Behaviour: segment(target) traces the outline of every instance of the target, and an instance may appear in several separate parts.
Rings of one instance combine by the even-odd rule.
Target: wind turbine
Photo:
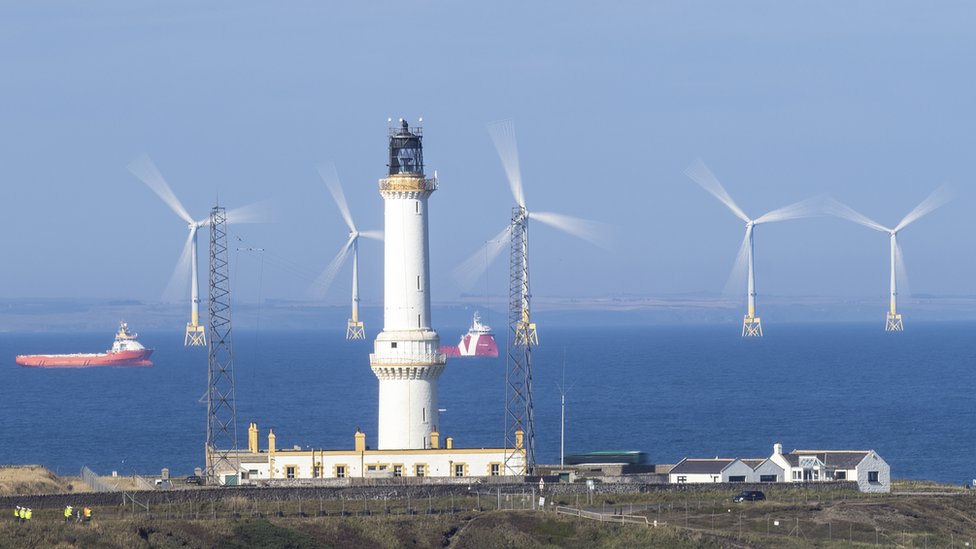
[[[725,205],[734,215],[746,223],[745,235],[743,239],[733,272],[738,271],[742,263],[747,263],[747,313],[744,317],[742,332],[742,337],[759,337],[763,335],[760,316],[756,316],[756,296],[754,254],[754,231],[756,225],[818,215],[820,211],[816,199],[807,199],[766,213],[754,219],[749,218],[732,198],[702,160],[698,159],[685,170],[686,175]]]
[[[911,211],[893,228],[889,228],[882,225],[842,203],[833,199],[828,199],[826,209],[827,213],[879,231],[889,233],[890,259],[890,297],[889,310],[886,315],[885,332],[897,332],[904,331],[902,316],[897,310],[897,280],[896,271],[900,271],[904,274],[905,270],[901,248],[897,241],[897,234],[909,225],[929,213],[943,205],[950,199],[950,193],[946,185],[938,188]]]
[[[128,164],[128,169],[162,199],[188,226],[188,235],[182,251],[167,288],[167,293],[179,285],[181,279],[189,268],[191,310],[190,321],[186,326],[184,346],[206,346],[205,327],[199,323],[199,297],[197,239],[198,230],[211,222],[209,216],[199,220],[194,220],[172,190],[148,155],[143,154]],[[261,216],[256,205],[252,205],[227,211],[226,217],[227,223],[243,223],[255,221]]]
[[[606,227],[601,223],[556,213],[536,211],[527,209],[521,175],[517,141],[513,123],[511,119],[489,124],[489,132],[502,163],[516,205],[513,209],[512,220],[496,235],[455,269],[454,273],[463,287],[469,287],[483,273],[504,247],[518,237],[519,245],[512,249],[511,267],[513,271],[520,270],[525,274],[522,287],[518,292],[521,305],[517,306],[520,318],[516,330],[516,342],[521,345],[527,343],[538,345],[536,325],[531,320],[528,274],[529,261],[528,246],[528,221],[532,219],[601,247],[607,247],[605,235]]]
[[[365,339],[364,324],[359,319],[358,254],[359,237],[363,237],[383,241],[383,230],[358,231],[353,220],[334,165],[328,169],[319,166],[318,171],[332,195],[349,230],[349,238],[323,272],[313,284],[313,294],[317,297],[323,296],[351,252],[353,260],[352,279],[352,318],[348,320],[347,326],[346,339]]]

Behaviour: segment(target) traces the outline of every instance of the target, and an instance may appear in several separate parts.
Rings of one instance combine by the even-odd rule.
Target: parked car
[[[746,501],[764,501],[766,498],[762,491],[743,491],[733,497],[732,500],[735,503]]]
[[[185,483],[188,484],[202,485],[203,484],[203,480],[200,476],[196,475],[191,475],[187,477],[186,478]]]

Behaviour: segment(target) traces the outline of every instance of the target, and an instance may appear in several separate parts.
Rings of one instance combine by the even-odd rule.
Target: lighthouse
[[[374,341],[374,351],[370,356],[370,365],[379,382],[378,449],[427,449],[432,447],[431,433],[436,432],[438,423],[437,382],[446,364],[446,357],[440,350],[439,336],[431,327],[428,226],[428,199],[437,188],[436,178],[427,178],[424,172],[421,128],[412,128],[402,118],[399,125],[391,128],[389,134],[388,175],[379,181],[379,191],[384,201],[385,242],[384,247],[384,327]]]

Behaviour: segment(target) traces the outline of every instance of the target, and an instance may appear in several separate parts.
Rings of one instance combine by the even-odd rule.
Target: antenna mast
[[[535,465],[534,445],[534,424],[532,395],[531,348],[538,343],[535,324],[531,322],[528,262],[528,214],[524,207],[518,206],[513,208],[510,257],[510,292],[508,358],[506,374],[506,429],[505,440],[506,460],[505,467],[507,475],[526,475]]]
[[[235,382],[233,372],[233,351],[231,333],[231,310],[226,215],[224,208],[215,205],[210,214],[209,326],[208,381],[208,421],[206,447],[206,475],[208,484],[224,484],[228,479],[235,484],[239,469],[238,463],[230,456],[238,450],[236,424]],[[221,482],[221,473],[230,477]]]

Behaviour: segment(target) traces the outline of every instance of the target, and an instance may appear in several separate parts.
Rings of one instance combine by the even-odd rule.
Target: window
[[[687,477],[683,475],[678,475],[676,481],[677,479],[677,483],[686,483],[687,481]]]
[[[342,465],[339,465],[335,466],[335,474],[336,478],[345,478],[346,476],[346,466]]]
[[[417,290],[421,290],[421,278],[418,274],[417,279]]]
[[[792,473],[792,479],[795,480],[800,480],[801,478],[802,473],[803,472],[794,470]]]
[[[738,476],[729,476],[729,482],[744,482],[746,481],[746,477],[744,475],[740,475]]]
[[[258,470],[254,469],[250,469],[252,470],[248,470],[248,477],[251,478],[258,476]]]
[[[394,465],[393,468],[393,476],[396,477],[402,477],[403,466],[401,465]]]
[[[391,348],[397,348],[397,342],[391,342]]]
[[[466,466],[462,463],[455,463],[454,466],[454,477],[465,477],[465,470]]]
[[[868,482],[871,483],[879,483],[879,472],[877,471],[869,471],[868,474]]]
[[[421,319],[421,315],[418,314],[417,316],[418,324],[418,328],[422,328]]]
[[[490,466],[490,476],[500,476],[500,464],[496,463],[492,463]]]
[[[415,476],[420,477],[424,477],[426,474],[426,465],[422,464],[417,464],[415,467]]]
[[[422,421],[425,422],[426,422],[426,409],[424,406],[422,409]]]
[[[846,471],[836,471],[834,476],[835,480],[846,480]]]
[[[415,204],[415,213],[420,213],[419,206],[419,201],[416,201]]]
[[[313,467],[313,478],[320,478],[321,474],[321,467],[320,465],[316,465],[314,466]]]
[[[286,477],[290,479],[294,479],[296,476],[296,467],[294,466],[286,466]]]
[[[777,475],[760,475],[760,482],[776,482],[777,480]]]

